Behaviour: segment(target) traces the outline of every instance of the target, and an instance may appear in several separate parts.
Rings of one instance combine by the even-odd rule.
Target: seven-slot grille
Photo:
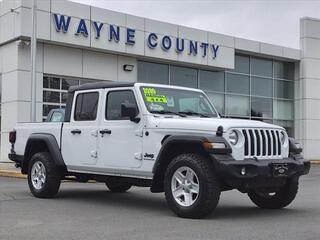
[[[244,153],[245,157],[256,157],[260,158],[264,157],[268,158],[269,157],[273,157],[280,156],[281,154],[281,147],[280,134],[281,134],[279,130],[261,129],[242,129],[242,134],[243,132],[245,142],[244,145]]]

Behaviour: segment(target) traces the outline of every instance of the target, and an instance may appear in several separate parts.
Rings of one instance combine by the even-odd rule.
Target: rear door
[[[99,128],[99,160],[100,164],[107,168],[111,168],[115,169],[119,168],[126,169],[139,168],[142,163],[142,141],[143,125],[141,120],[137,123],[130,121],[128,118],[121,115],[121,103],[128,103],[135,104],[138,108],[136,98],[133,89],[130,88],[126,89],[122,88],[120,89],[106,89],[104,96],[104,105],[103,109],[104,113],[101,114],[101,120]]]
[[[98,143],[98,128],[100,107],[99,107],[102,90],[87,90],[85,91],[80,91],[75,93],[71,115],[70,122],[65,122],[63,127],[62,138],[62,146],[61,144],[63,158],[69,169],[77,170],[81,170],[81,166],[96,165],[98,155],[97,151]]]

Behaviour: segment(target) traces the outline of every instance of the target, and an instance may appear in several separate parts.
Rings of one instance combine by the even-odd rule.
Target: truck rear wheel
[[[218,204],[220,196],[220,185],[218,179],[214,173],[214,169],[211,161],[207,158],[203,156],[191,153],[179,155],[172,160],[167,169],[165,175],[165,181],[164,185],[165,191],[165,195],[169,208],[180,217],[187,218],[201,218],[211,214]]]
[[[113,192],[117,192],[117,193],[121,192],[125,192],[129,190],[132,186],[132,185],[124,181],[120,180],[108,180],[106,183],[106,185],[112,193]]]
[[[30,160],[28,171],[28,184],[31,192],[35,197],[42,198],[50,198],[54,197],[57,193],[59,189],[61,180],[56,168],[55,164],[54,164],[50,155],[48,152],[41,152],[34,154]]]
[[[269,191],[265,189],[261,189],[253,190],[248,193],[248,195],[252,202],[259,207],[265,209],[278,209],[283,208],[289,205],[295,198],[298,191],[298,181],[296,180],[289,180],[285,185],[274,192],[269,192]]]

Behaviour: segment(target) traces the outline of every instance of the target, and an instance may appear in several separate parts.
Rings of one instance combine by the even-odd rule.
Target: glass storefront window
[[[274,83],[274,94],[276,98],[293,99],[294,95],[294,83],[293,81],[289,81],[275,80]]]
[[[145,62],[139,61],[138,64],[138,82],[152,83],[161,84],[168,84],[169,82],[169,67],[168,65],[155,63]]]
[[[43,79],[43,88],[58,89],[60,89],[60,79],[55,77],[49,77],[45,76]]]
[[[235,55],[235,69],[231,71],[233,71],[233,72],[249,74],[250,68],[250,58],[248,56],[240,55]]]
[[[292,101],[280,100],[274,100],[273,105],[273,113],[274,119],[281,120],[292,120],[293,118],[293,103]]]
[[[287,79],[294,79],[294,63],[284,62],[274,61],[274,78]]]
[[[224,94],[218,94],[210,92],[206,92],[206,93],[210,100],[213,104],[220,115],[224,115],[224,107],[225,105]]]
[[[251,116],[254,118],[272,118],[273,113],[272,110],[272,103],[273,105],[272,99],[266,98],[252,97],[251,100]]]
[[[63,78],[62,81],[62,89],[64,90],[68,90],[70,86],[75,86],[79,85],[79,80],[69,79],[67,79]]]
[[[96,82],[98,81],[86,80],[87,79],[81,80],[71,78],[59,77],[48,76],[44,76],[43,79],[43,110],[42,112],[43,120],[45,120],[48,114],[51,109],[61,108],[65,107],[67,99],[68,90],[70,86],[77,86],[81,84],[92,82]]]
[[[252,77],[251,78],[251,95],[259,96],[272,97],[273,95],[273,80],[268,78]]]
[[[251,60],[251,74],[259,76],[271,77],[273,76],[272,65],[272,60],[263,59],[259,58],[256,58],[252,57]]]
[[[249,81],[249,76],[245,75],[236,74],[230,73],[226,73],[226,82],[227,92],[231,93],[235,93],[249,95],[249,88],[250,84]]]
[[[225,111],[226,116],[249,116],[249,97],[241,96],[227,95],[226,98],[226,102]]]
[[[289,128],[290,124],[293,125],[294,73],[295,64],[293,63],[240,54],[235,54],[235,68],[231,70],[221,71],[208,70],[174,66],[167,64],[162,64],[139,62],[138,77],[140,82],[146,82],[155,83],[154,76],[161,76],[159,83],[169,84],[169,74],[170,76],[170,84],[198,88],[204,90],[215,106],[218,112],[223,116],[258,120],[272,123],[273,122],[280,125],[284,124],[288,125],[287,129],[292,132],[293,127]],[[153,73],[145,76],[142,81],[140,76],[147,72]],[[151,71],[152,68],[161,68],[161,71]]]
[[[199,70],[200,89],[205,90],[216,91],[220,92],[224,92],[224,72],[216,72],[203,70]]]
[[[275,119],[274,124],[279,125],[285,128],[287,132],[289,137],[293,137],[294,135],[293,121],[288,121],[276,120]]]
[[[183,67],[171,66],[170,69],[170,84],[172,85],[181,86],[185,87],[198,88],[197,73],[198,73],[197,69]]]

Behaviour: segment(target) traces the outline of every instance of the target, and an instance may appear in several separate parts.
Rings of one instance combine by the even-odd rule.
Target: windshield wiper
[[[194,115],[206,118],[209,118],[209,116],[205,114],[200,113],[191,111],[181,111],[178,113],[188,115]]]
[[[182,117],[186,117],[186,114],[181,113],[179,112],[180,113],[177,112],[165,110],[162,110],[158,111],[150,111],[150,113],[161,114],[170,114],[177,115]]]

